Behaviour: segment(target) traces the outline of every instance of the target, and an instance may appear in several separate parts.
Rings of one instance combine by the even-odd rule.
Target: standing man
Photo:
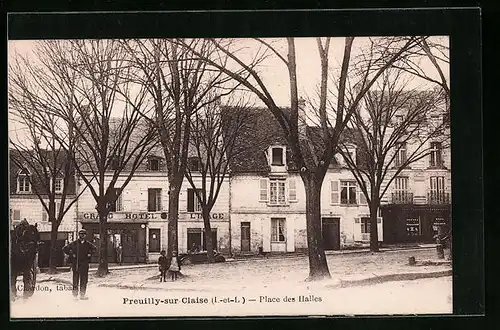
[[[117,257],[117,263],[120,265],[122,265],[123,251],[122,243],[120,242],[117,247],[116,249]]]
[[[85,229],[79,230],[79,237],[77,240],[70,243],[63,248],[65,254],[69,255],[73,273],[73,288],[72,292],[75,299],[78,299],[78,293],[80,293],[80,299],[85,300],[89,298],[86,295],[86,290],[88,279],[89,264],[91,259],[92,253],[96,251],[96,247],[86,239],[87,233]]]

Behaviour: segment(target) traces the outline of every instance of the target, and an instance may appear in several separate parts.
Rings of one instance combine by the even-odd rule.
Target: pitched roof
[[[247,111],[251,112],[250,123],[238,136],[236,140],[236,148],[242,150],[237,156],[233,158],[230,164],[233,173],[266,173],[270,171],[265,152],[271,145],[278,145],[287,146],[288,144],[281,127],[276,119],[270,111],[266,108],[252,108],[240,109],[228,107],[221,108],[224,123],[229,124],[236,111]],[[319,127],[315,127],[307,126],[307,132],[315,149],[319,153],[322,149],[323,141],[322,141]],[[290,148],[287,148],[287,170],[293,172],[298,171],[298,167],[292,160],[292,152]],[[366,161],[366,157],[361,152],[356,152],[358,164]],[[336,168],[341,167],[334,157],[329,167]],[[355,135],[351,133],[344,136],[355,144]],[[284,109],[285,113],[288,110]]]
[[[10,165],[9,169],[10,183],[10,194],[17,194],[17,176],[25,169],[17,165],[21,163],[26,165],[26,169],[31,173],[32,191],[33,195],[36,188],[43,195],[45,182],[43,182],[43,175],[36,175],[36,172],[43,173],[42,166],[35,161],[29,163],[23,160],[30,157],[33,157],[31,152],[25,151],[21,151],[14,149],[9,149],[9,161]],[[70,172],[71,178],[68,183],[68,194],[75,194],[75,187],[74,172]],[[56,155],[57,166],[59,167],[65,161],[65,154],[63,150]],[[52,150],[42,150],[43,156],[50,160],[54,157]],[[34,169],[30,164],[36,165]]]

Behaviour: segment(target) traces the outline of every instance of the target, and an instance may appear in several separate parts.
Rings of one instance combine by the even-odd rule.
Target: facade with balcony
[[[451,166],[450,147],[444,144],[442,139],[436,140],[431,138],[427,143],[429,152],[425,157],[411,164],[398,175],[392,182],[381,207],[381,211],[384,221],[384,232],[383,241],[388,244],[407,243],[434,243],[439,225],[446,230],[450,229],[451,219]],[[406,155],[402,153],[396,157],[396,162]],[[411,145],[407,147],[411,150]]]

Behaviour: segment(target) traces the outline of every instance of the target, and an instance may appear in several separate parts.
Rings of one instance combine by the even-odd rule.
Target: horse
[[[11,265],[11,270],[10,279],[12,300],[17,299],[17,292],[18,288],[17,283],[17,278],[21,273],[23,277],[23,284],[22,288],[23,294],[23,298],[28,298],[32,296],[34,292],[36,281],[36,268],[35,261],[40,242],[40,234],[37,228],[37,225],[30,225],[26,223],[25,225],[18,225],[14,230],[11,240],[11,251],[10,255]]]

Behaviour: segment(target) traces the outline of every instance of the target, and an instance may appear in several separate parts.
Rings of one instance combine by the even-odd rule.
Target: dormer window
[[[157,158],[150,158],[148,161],[148,169],[151,171],[159,171],[160,169],[160,160]]]
[[[188,161],[188,167],[190,171],[199,171],[200,169],[200,161],[198,157],[190,157]]]
[[[63,187],[63,179],[61,178],[55,178],[54,181],[54,192],[57,193],[62,193]],[[51,188],[52,186],[52,181],[51,183]]]
[[[25,168],[20,171],[17,178],[17,192],[20,193],[30,193],[31,191],[31,184],[30,179],[31,173]]]
[[[276,166],[282,166],[284,165],[283,152],[283,148],[281,147],[273,147],[272,150],[272,159],[271,165]]]
[[[111,170],[117,170],[119,168],[120,164],[120,160],[118,156],[113,156],[110,160],[110,166]]]

